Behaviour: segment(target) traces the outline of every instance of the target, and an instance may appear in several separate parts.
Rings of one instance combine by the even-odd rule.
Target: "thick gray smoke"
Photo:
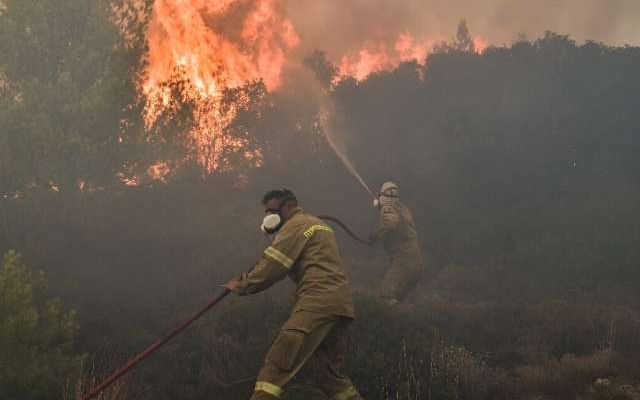
[[[462,19],[466,19],[473,34],[481,36],[496,45],[511,43],[522,32],[530,38],[537,38],[548,30],[570,35],[577,41],[592,40],[618,45],[631,44],[640,45],[640,28],[637,21],[640,16],[640,0],[286,0],[287,14],[293,21],[305,47],[323,49],[333,57],[358,48],[369,41],[391,39],[404,32],[419,36],[443,38],[448,39],[455,33],[457,23]]]

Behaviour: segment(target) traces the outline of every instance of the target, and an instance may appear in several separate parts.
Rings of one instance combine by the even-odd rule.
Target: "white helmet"
[[[386,204],[392,204],[398,201],[399,194],[399,190],[397,185],[394,182],[388,181],[381,186],[379,195],[373,202],[374,207],[379,207]]]
[[[380,190],[380,194],[381,196],[392,197],[399,197],[399,191],[398,187],[394,182],[388,181],[381,186]]]

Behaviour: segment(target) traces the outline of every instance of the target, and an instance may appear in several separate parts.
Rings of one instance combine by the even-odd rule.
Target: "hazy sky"
[[[404,32],[419,36],[450,38],[454,34],[458,21],[466,18],[472,34],[481,36],[493,44],[510,43],[520,33],[526,33],[529,38],[538,38],[546,29],[569,35],[579,41],[591,39],[617,45],[628,44],[640,45],[640,0],[285,0],[288,17],[292,19],[305,48],[321,48],[332,54],[359,47],[366,41],[392,37]]]

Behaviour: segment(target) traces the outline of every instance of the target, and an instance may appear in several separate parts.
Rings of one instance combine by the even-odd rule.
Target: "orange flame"
[[[285,62],[285,52],[300,42],[291,22],[280,16],[278,12],[279,0],[244,1],[240,0],[156,0],[148,33],[148,66],[145,76],[144,90],[147,95],[158,89],[160,84],[169,80],[176,70],[181,70],[203,96],[214,96],[227,87],[237,87],[253,80],[263,80],[269,89],[280,86],[280,75]],[[243,12],[242,7],[252,7],[244,15],[234,18],[233,13]],[[240,29],[230,25],[240,24]]]
[[[484,38],[477,36],[473,38],[473,39],[475,51],[477,54],[484,54],[489,45],[487,41]]]
[[[281,74],[286,62],[286,52],[299,44],[299,39],[291,22],[281,15],[282,0],[155,0],[151,19],[147,33],[148,50],[146,68],[141,86],[147,101],[145,122],[151,127],[162,112],[170,107],[173,101],[191,100],[196,106],[194,113],[196,124],[192,137],[199,161],[209,170],[214,169],[216,162],[210,159],[220,153],[218,145],[228,124],[235,116],[238,108],[221,109],[221,97],[226,89],[241,87],[247,83],[262,80],[268,89],[276,89],[281,83]],[[165,84],[177,78],[189,83],[190,89],[179,94],[183,99],[172,98],[172,92]]]
[[[374,45],[368,45],[356,52],[343,56],[340,62],[338,80],[348,77],[352,77],[359,81],[363,80],[373,73],[393,69],[403,62],[412,61],[414,60],[421,64],[425,62],[427,56],[434,47],[437,42],[430,40],[417,40],[409,34],[402,34],[396,41],[392,48],[385,43],[381,43]]]
[[[220,157],[226,149],[233,151],[260,165],[262,156],[257,150],[246,151],[246,141],[225,134],[240,111],[250,106],[246,96],[239,96],[229,103],[223,101],[225,93],[257,81],[262,81],[268,90],[278,89],[282,83],[282,74],[289,61],[289,52],[301,42],[291,21],[284,17],[284,0],[154,0],[146,37],[148,51],[145,57],[145,68],[141,76],[140,89],[146,100],[145,117],[147,128],[153,128],[162,114],[176,110],[180,104],[188,103],[193,105],[193,126],[188,135],[193,152],[191,156],[208,172],[225,167]],[[395,40],[365,46],[360,50],[342,56],[338,64],[339,72],[336,82],[350,76],[361,82],[373,73],[393,69],[401,63],[414,60],[423,65],[438,43],[435,39],[417,38],[405,32]],[[160,159],[149,171],[148,176],[161,180],[168,176],[169,165]],[[142,5],[118,10],[121,17],[146,14]],[[474,38],[476,52],[483,53],[488,43],[480,38]]]
[[[384,43],[380,43],[373,45],[366,45],[361,50],[342,56],[338,69],[339,73],[334,82],[335,83],[350,76],[358,81],[363,81],[373,73],[391,70],[395,68],[403,62],[415,61],[420,65],[424,65],[427,61],[427,57],[436,47],[442,41],[433,39],[418,39],[407,33],[399,36],[392,48]],[[481,37],[473,37],[475,52],[482,55],[488,46],[487,42]]]

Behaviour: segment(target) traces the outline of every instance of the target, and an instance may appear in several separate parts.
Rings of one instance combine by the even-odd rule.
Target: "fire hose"
[[[80,400],[89,400],[95,397],[110,386],[117,380],[154,352],[165,344],[178,334],[185,329],[218,303],[230,293],[230,289],[224,288],[220,293],[198,312],[183,322],[163,338],[160,338],[145,350],[129,360],[126,364],[116,371],[100,384],[93,389]]]
[[[94,398],[145,359],[197,320],[226,297],[231,291],[225,287],[220,293],[216,296],[204,307],[184,321],[165,336],[159,339],[142,352],[138,354],[125,363],[121,368],[114,372],[101,383],[80,399],[83,400],[89,400]],[[336,223],[352,238],[358,242],[365,244],[372,244],[372,242],[359,237],[345,224],[337,218],[329,216],[319,216],[319,218]]]
[[[352,239],[363,244],[370,245],[374,243],[373,241],[364,239],[361,238],[352,231],[347,225],[337,218],[330,216],[326,215],[322,215],[317,217],[326,221],[330,221],[335,223],[341,227]]]

